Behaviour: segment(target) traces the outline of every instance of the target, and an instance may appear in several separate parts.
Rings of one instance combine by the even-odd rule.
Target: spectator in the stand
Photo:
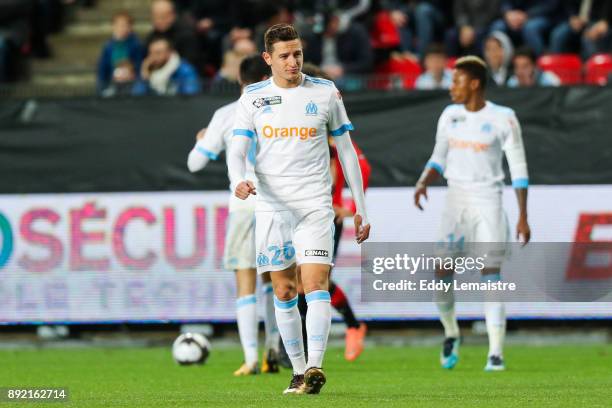
[[[105,45],[100,56],[98,64],[97,86],[100,93],[107,96],[114,95],[118,87],[123,88],[121,85],[135,81],[140,70],[141,64],[144,57],[144,49],[133,31],[133,18],[127,11],[122,11],[114,14],[112,19],[113,31],[112,37]]]
[[[20,52],[20,49],[26,45],[30,36],[31,31],[29,25],[29,21],[33,8],[33,2],[21,0],[4,0],[0,2],[0,83],[14,79],[15,64]]]
[[[162,36],[168,39],[174,46],[179,55],[186,60],[199,69],[204,65],[200,57],[198,41],[194,29],[188,24],[178,20],[174,5],[170,0],[154,0],[151,6],[152,30],[147,37],[145,41],[145,46],[148,50],[152,39]]]
[[[565,21],[561,23],[552,31],[550,41],[550,52],[555,53],[580,52],[583,58],[587,59],[595,53],[612,51],[612,2],[608,0],[564,0]]]
[[[141,80],[137,82],[132,93],[139,95],[150,94],[159,95],[192,95],[201,92],[201,86],[198,75],[194,67],[186,61],[182,59],[173,47],[169,40],[163,36],[151,38],[148,50],[148,54],[142,63],[140,76]]]
[[[240,65],[244,58],[257,53],[257,49],[254,42],[248,39],[242,39],[235,43],[233,49],[225,52],[222,65],[220,69],[212,80],[211,91],[216,92],[220,92],[234,90],[240,88],[238,75],[240,70]]]
[[[252,34],[250,27],[253,5],[246,0],[189,0],[188,15],[193,21],[199,41],[201,58],[208,74],[220,66],[223,52],[232,48],[233,42],[227,46],[223,46],[224,38],[230,33],[230,37],[236,41],[243,38],[250,38]]]
[[[401,40],[401,50],[405,56],[412,59],[415,52],[419,60],[422,60],[429,46],[433,42],[442,41],[445,36],[446,25],[449,23],[451,17],[451,11],[447,3],[443,0],[421,0],[417,1],[411,0],[379,0],[383,7],[389,10],[391,19],[399,32]]]
[[[503,18],[498,20],[492,24],[491,31],[502,31],[509,35],[516,46],[524,44],[533,49],[537,56],[541,55],[544,51],[546,46],[546,39],[550,30],[556,21],[560,10],[560,5],[559,0],[503,0],[501,8]]]
[[[424,0],[418,2],[414,10],[414,22],[417,45],[417,54],[422,60],[430,43],[443,38],[446,25],[448,23],[447,12],[447,3],[443,0]]]
[[[264,34],[268,28],[276,24],[291,23],[293,19],[293,16],[288,6],[282,2],[263,2],[259,7],[257,12],[261,15],[266,17],[266,19],[258,24],[255,28],[253,36],[257,42],[257,47],[260,51],[264,51],[265,47],[264,42]],[[301,33],[303,37],[306,36],[306,33]]]
[[[546,71],[542,71],[537,68],[536,61],[536,55],[529,47],[520,47],[515,53],[513,59],[513,64],[514,74],[509,78],[507,86],[512,87],[552,86],[560,86],[560,80],[554,73]]]
[[[489,70],[489,74],[492,80],[490,83],[499,86],[505,86],[510,76],[510,67],[514,51],[514,48],[508,36],[504,33],[500,31],[494,31],[486,38],[484,46],[484,56]]]
[[[449,54],[453,56],[472,55],[481,55],[484,39],[488,33],[489,27],[494,20],[499,16],[501,0],[454,0],[453,14],[455,27],[450,30],[447,36],[447,50]]]
[[[225,52],[223,59],[223,64],[212,80],[211,89],[212,92],[223,92],[235,89],[239,86],[238,78],[239,70],[239,66],[244,57],[234,50],[230,50]]]
[[[350,24],[345,31],[340,32],[340,20],[338,16],[330,13],[325,16],[325,29],[322,33],[312,35],[305,39],[305,60],[320,66],[327,75],[335,80],[347,75],[366,74],[372,69],[373,55],[368,33],[360,23],[356,22]]]
[[[447,58],[444,47],[440,44],[433,43],[429,46],[424,59],[425,72],[418,77],[415,85],[416,89],[424,90],[445,89],[449,89],[452,81],[452,74],[451,70],[447,68]]]

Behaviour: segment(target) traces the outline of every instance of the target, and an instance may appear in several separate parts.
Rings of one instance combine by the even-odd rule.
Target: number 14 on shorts
[[[292,241],[287,241],[280,246],[272,245],[267,248],[267,253],[260,252],[257,257],[257,266],[275,265],[276,266],[285,264],[295,258],[295,249],[292,244]]]

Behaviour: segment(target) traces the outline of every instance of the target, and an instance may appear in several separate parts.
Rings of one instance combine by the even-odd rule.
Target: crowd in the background
[[[43,59],[51,57],[52,53],[48,44],[47,36],[60,30],[64,25],[69,7],[84,6],[88,7],[93,4],[93,0],[0,0],[0,83],[18,80],[22,78],[28,69],[26,63],[29,58],[36,58]]]
[[[553,73],[538,69],[538,59],[543,55],[572,53],[585,62],[595,54],[612,52],[612,1],[602,0],[278,0],[153,0],[151,6],[151,31],[139,40],[132,30],[133,19],[127,12],[118,12],[113,18],[113,36],[102,50],[98,72],[98,89],[103,95],[129,94],[188,94],[237,86],[237,66],[245,56],[262,50],[263,34],[270,25],[283,22],[293,23],[303,37],[305,60],[317,64],[341,87],[347,89],[363,87],[363,76],[398,74],[415,77],[404,81],[404,87],[424,89],[448,88],[450,81],[450,68],[455,57],[477,53],[489,63],[491,83],[502,86],[558,85],[563,81]],[[24,0],[23,3],[60,3],[73,0]],[[0,51],[7,41],[19,42],[7,38],[0,29]],[[3,3],[22,3],[15,0],[0,0],[0,9]],[[0,28],[4,23],[4,14],[0,14]]]

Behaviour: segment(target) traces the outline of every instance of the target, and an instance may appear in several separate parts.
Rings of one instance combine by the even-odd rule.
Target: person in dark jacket
[[[178,20],[174,5],[170,0],[154,0],[151,6],[151,15],[153,28],[146,38],[145,43],[145,48],[148,49],[152,40],[161,36],[167,38],[182,58],[186,59],[190,63],[199,69],[203,67],[204,62],[201,57],[198,40],[194,28],[185,22]]]
[[[148,94],[169,96],[170,95],[193,95],[201,92],[201,84],[197,73],[194,67],[186,61],[181,58],[167,38],[162,36],[151,39],[148,55],[142,63],[140,76],[141,78],[135,85],[133,89],[133,94],[138,95],[143,95]]]
[[[15,66],[16,58],[19,53],[19,49],[27,43],[31,35],[31,31],[29,23],[34,6],[33,1],[29,0],[0,0],[0,83],[5,82],[14,78],[13,71],[15,71]]]
[[[612,51],[612,3],[607,0],[566,0],[564,4],[565,20],[555,27],[551,34],[550,43],[550,51],[554,53],[581,52],[583,58],[587,59],[595,53]]]
[[[325,30],[319,34],[314,34],[305,40],[305,60],[321,67],[328,76],[335,80],[347,75],[366,74],[372,69],[373,55],[368,33],[362,25],[356,22],[350,23],[344,32],[339,31],[340,22],[338,15],[328,14],[325,18]]]
[[[113,36],[104,46],[99,59],[98,66],[97,81],[98,93],[109,95],[115,93],[116,87],[120,87],[124,84],[135,81],[140,71],[142,61],[144,57],[144,49],[139,40],[133,31],[133,18],[128,12],[118,12],[113,17]],[[128,70],[128,66],[134,67]]]
[[[492,24],[491,31],[502,31],[509,35],[515,46],[524,44],[530,47],[539,56],[544,52],[546,45],[546,39],[550,30],[556,21],[560,10],[560,4],[559,0],[503,0],[501,8],[503,18],[498,20]]]
[[[453,14],[455,26],[448,32],[446,42],[446,47],[448,54],[453,56],[472,55],[482,55],[482,48],[484,39],[488,33],[489,27],[493,21],[499,17],[501,0],[455,0],[453,7]]]

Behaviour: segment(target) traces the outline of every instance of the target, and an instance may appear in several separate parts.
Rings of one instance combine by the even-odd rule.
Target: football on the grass
[[[204,364],[210,353],[210,344],[207,338],[203,335],[199,333],[183,333],[173,342],[172,353],[174,359],[178,364],[183,365]]]

